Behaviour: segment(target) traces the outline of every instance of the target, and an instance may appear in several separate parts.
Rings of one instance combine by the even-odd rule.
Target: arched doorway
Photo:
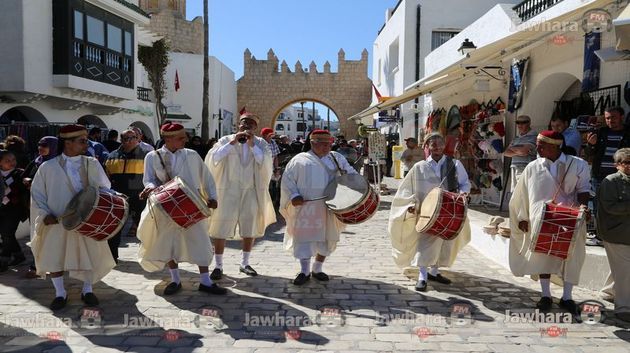
[[[569,73],[555,73],[548,76],[541,81],[536,86],[531,89],[529,94],[526,98],[523,106],[518,112],[519,115],[523,114],[531,116],[532,122],[532,128],[536,130],[546,129],[556,107],[556,102],[561,100],[568,92],[571,87],[576,87],[576,81],[581,81],[577,77]]]
[[[77,120],[77,123],[82,125],[89,126],[95,126],[103,129],[107,129],[108,127],[107,126],[102,119],[97,116],[93,115],[84,115]]]
[[[156,140],[155,140],[152,132],[148,125],[145,123],[140,121],[136,121],[129,125],[131,126],[138,127],[143,133],[148,143],[153,144],[154,144]]]
[[[291,101],[285,104],[277,111],[273,117],[271,126],[277,135],[285,135],[292,139],[299,137],[305,138],[312,129],[323,129],[328,130],[334,135],[341,134],[341,128],[337,114],[330,106],[318,100],[305,98]]]
[[[31,107],[27,106],[17,106],[9,109],[0,116],[0,124],[9,124],[13,122],[47,122],[47,120],[43,114],[37,110]]]

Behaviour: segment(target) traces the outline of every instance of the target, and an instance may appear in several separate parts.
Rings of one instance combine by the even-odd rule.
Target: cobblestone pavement
[[[168,272],[148,273],[142,271],[134,258],[138,247],[135,238],[125,238],[127,244],[121,250],[122,262],[93,289],[101,302],[99,310],[82,308],[80,298],[81,282],[65,280],[69,295],[68,307],[54,314],[47,308],[55,293],[49,280],[24,279],[25,265],[0,275],[0,351],[5,352],[178,352],[306,352],[313,351],[360,352],[447,351],[458,352],[607,352],[630,352],[630,327],[612,319],[605,319],[601,324],[595,314],[594,324],[563,322],[566,317],[559,309],[544,318],[546,322],[533,322],[523,315],[535,313],[533,308],[539,295],[539,284],[527,278],[517,278],[470,247],[464,248],[453,268],[442,272],[454,281],[452,285],[429,285],[429,290],[423,294],[413,291],[417,272],[402,273],[393,263],[386,227],[391,196],[383,196],[378,214],[365,224],[347,227],[336,251],[326,262],[323,269],[332,277],[329,283],[312,280],[301,288],[290,284],[300,265],[282,248],[283,224],[272,225],[263,240],[258,242],[252,255],[251,264],[261,274],[251,279],[238,273],[239,243],[230,244],[225,257],[225,277],[220,284],[232,288],[227,296],[217,297],[197,292],[198,276],[195,266],[181,264],[183,290],[170,298],[160,295],[169,279]],[[576,288],[575,301],[597,299],[597,293]],[[562,289],[554,285],[553,291],[556,303]]]

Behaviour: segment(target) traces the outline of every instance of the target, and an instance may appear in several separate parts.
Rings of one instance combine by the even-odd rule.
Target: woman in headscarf
[[[38,156],[34,160],[29,163],[25,169],[23,183],[30,189],[31,182],[37,171],[44,162],[57,156],[57,150],[58,138],[51,136],[45,136],[38,141]],[[29,270],[24,277],[31,278],[36,278],[37,276],[34,262],[29,265]]]
[[[38,156],[26,166],[24,173],[25,182],[30,188],[30,183],[35,174],[42,163],[48,160],[57,156],[57,138],[52,136],[45,136],[39,140],[38,145]]]

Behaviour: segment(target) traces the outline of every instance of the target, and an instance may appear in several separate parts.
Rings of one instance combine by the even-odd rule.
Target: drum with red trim
[[[542,219],[539,230],[534,229],[532,233],[534,237],[532,244],[532,251],[549,255],[563,259],[567,259],[573,242],[575,238],[575,234],[579,229],[584,219],[584,213],[581,209],[547,202],[543,211]]]
[[[211,215],[211,210],[197,192],[190,189],[180,177],[176,177],[163,185],[157,188],[150,194],[149,199],[150,204],[159,206],[175,223],[184,228],[188,228]]]
[[[359,224],[366,221],[372,217],[378,209],[379,201],[379,196],[361,175],[357,174],[344,174],[336,178],[336,183],[332,183],[324,193],[330,197],[326,202],[327,206],[343,224]],[[333,186],[335,190],[328,190],[332,188]]]
[[[467,210],[466,196],[462,194],[450,192],[437,187],[429,192],[423,201],[417,218],[416,229],[419,233],[423,233],[439,237],[449,241],[456,238],[463,227],[465,222]]]
[[[100,190],[94,187],[87,187],[73,197],[67,206],[66,211],[61,218],[61,224],[67,230],[73,230],[85,236],[93,239],[99,241],[107,240],[117,234],[124,225],[129,214],[129,207],[126,198],[110,192],[106,190]]]

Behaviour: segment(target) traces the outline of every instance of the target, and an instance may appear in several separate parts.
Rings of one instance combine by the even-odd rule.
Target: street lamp
[[[305,119],[304,106],[305,102],[303,101],[299,103],[301,104],[301,106],[302,122],[303,134],[303,138],[306,138],[306,128]]]
[[[463,42],[458,50],[462,55],[466,55],[466,56],[477,48],[474,44],[473,42],[469,41],[469,39],[467,37],[464,42]]]

